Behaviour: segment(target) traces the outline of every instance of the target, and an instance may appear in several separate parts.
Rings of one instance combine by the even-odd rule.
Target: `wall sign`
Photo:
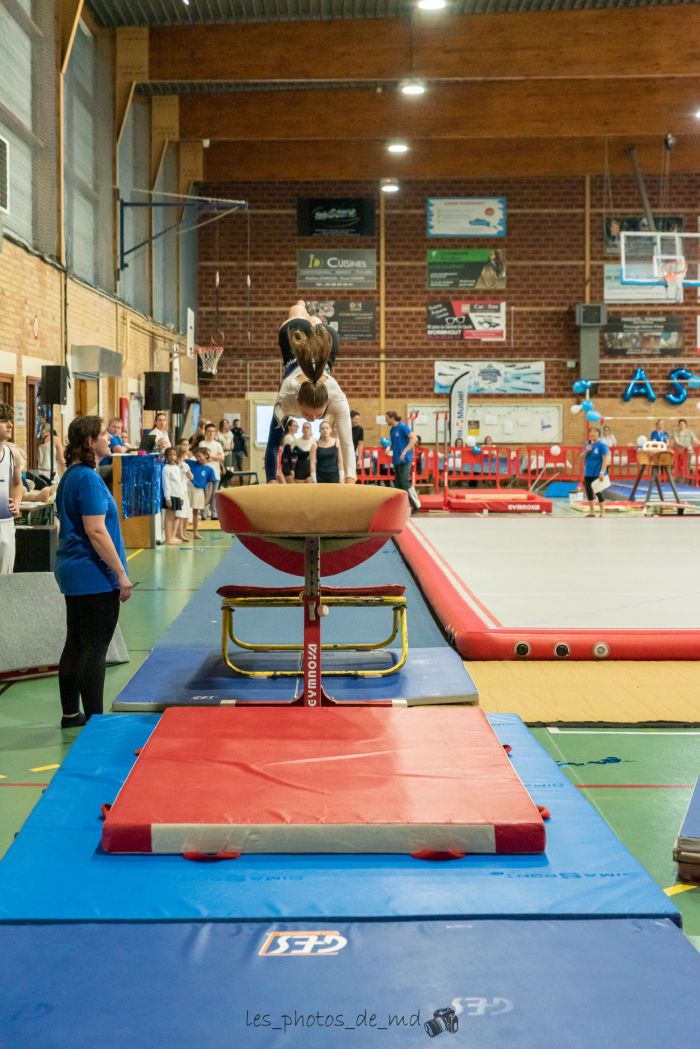
[[[455,383],[459,378],[461,387],[469,394],[543,394],[545,390],[545,361],[526,361],[506,362],[495,360],[468,361],[460,360],[437,360],[434,364],[434,392],[440,394],[449,393]]]
[[[427,198],[427,237],[504,237],[506,233],[506,197],[478,198]]]
[[[297,287],[301,289],[345,288],[360,289],[376,289],[376,249],[339,249],[335,250],[305,249],[297,252]]]
[[[439,249],[426,251],[427,288],[431,290],[452,289],[460,290],[483,289],[504,289],[506,285],[506,270],[505,253],[502,249]]]
[[[652,357],[667,356],[679,356],[683,350],[683,318],[679,315],[673,316],[622,316],[609,318],[608,322],[603,331],[605,353],[609,356],[648,356]]]
[[[306,305],[308,312],[313,315],[321,317],[326,323],[337,330],[341,342],[346,341],[376,341],[376,306],[374,300],[339,300],[311,301],[307,300]]]
[[[375,236],[375,202],[373,198],[299,198],[297,202],[297,235],[302,236],[342,236],[347,235]]]
[[[444,300],[444,301],[429,303],[426,308],[426,332],[428,337],[455,338],[466,340],[495,341],[504,341],[506,332],[506,302],[472,302],[457,300]]]

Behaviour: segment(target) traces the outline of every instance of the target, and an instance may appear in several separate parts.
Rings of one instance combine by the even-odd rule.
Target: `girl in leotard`
[[[330,424],[324,420],[320,426],[320,437],[311,450],[311,480],[320,483],[340,483],[343,474],[339,442],[337,438],[333,437]]]
[[[294,468],[294,479],[296,483],[311,483],[311,464],[310,460],[311,452],[314,443],[311,424],[309,422],[305,422],[302,427],[302,434],[294,437],[292,450],[296,460]]]
[[[284,436],[285,421],[291,416],[300,416],[310,422],[327,415],[332,416],[338,427],[342,458],[345,465],[345,483],[355,483],[356,469],[349,406],[346,397],[331,372],[338,346],[336,332],[308,313],[304,304],[301,300],[290,309],[288,318],[280,329],[279,342],[285,369],[270,427],[265,458],[266,478],[269,484],[277,481],[277,464],[278,450]]]

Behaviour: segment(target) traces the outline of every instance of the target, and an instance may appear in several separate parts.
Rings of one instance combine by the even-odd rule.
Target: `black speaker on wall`
[[[187,395],[183,393],[173,393],[171,401],[171,413],[181,415],[185,415],[187,408]]]
[[[68,371],[67,367],[63,365],[49,365],[41,367],[41,377],[40,398],[42,405],[65,405],[67,401],[67,393]]]
[[[166,410],[171,400],[171,377],[169,372],[146,372],[144,376],[145,382],[145,396],[144,407],[148,410]]]

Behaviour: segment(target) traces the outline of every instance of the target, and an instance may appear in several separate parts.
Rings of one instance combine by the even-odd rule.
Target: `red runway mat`
[[[447,509],[452,512],[463,513],[481,513],[485,510],[492,513],[552,513],[552,501],[522,489],[485,489],[466,490],[458,489],[448,492],[447,506],[445,506],[442,493],[421,494],[421,510],[426,511]]]
[[[107,852],[222,854],[249,852],[390,853],[453,852],[462,853],[527,853],[544,851],[545,831],[540,813],[516,775],[503,748],[480,709],[248,708],[166,709],[105,819],[102,843]]]

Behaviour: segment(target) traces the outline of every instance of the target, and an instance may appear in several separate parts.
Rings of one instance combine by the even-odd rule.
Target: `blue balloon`
[[[688,388],[692,389],[696,389],[700,388],[700,376],[693,375],[688,378],[687,383]]]
[[[593,403],[590,399],[586,399],[581,402],[581,407],[584,412],[587,412],[593,409]]]
[[[650,403],[655,402],[657,398],[643,368],[637,368],[623,395],[623,400],[628,403],[634,397],[642,396],[647,398]]]
[[[590,386],[590,382],[583,380],[577,380],[573,385],[573,392],[579,395],[583,394],[587,391]]]
[[[689,380],[692,376],[692,372],[685,368],[679,367],[671,370],[668,377],[672,384],[672,389],[664,395],[667,402],[675,406],[680,405],[687,399],[688,394],[687,390],[683,384],[684,381]]]
[[[601,413],[596,410],[591,410],[586,413],[586,417],[589,422],[596,422],[600,421],[602,417]]]
[[[478,445],[474,445],[472,450],[475,455],[477,455],[481,454],[482,448]]]
[[[385,437],[383,437],[379,440],[379,444],[381,447],[386,449],[390,447],[390,442],[389,438]]]

